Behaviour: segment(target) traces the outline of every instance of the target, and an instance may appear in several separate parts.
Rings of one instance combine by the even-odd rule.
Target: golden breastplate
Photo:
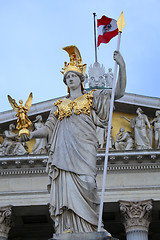
[[[74,114],[78,115],[82,113],[82,112],[87,115],[90,115],[90,111],[93,105],[92,101],[93,97],[93,91],[95,90],[93,90],[89,93],[87,93],[77,98],[73,101],[69,99],[64,98],[66,99],[59,100],[54,103],[55,106],[57,106],[57,110],[54,112],[55,116],[57,116],[59,120],[61,120],[65,117],[68,117],[72,115],[72,109],[74,112]]]

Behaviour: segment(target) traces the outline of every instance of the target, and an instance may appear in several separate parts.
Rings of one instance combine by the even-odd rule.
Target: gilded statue
[[[32,124],[27,115],[27,113],[30,109],[32,102],[33,96],[32,92],[31,92],[24,106],[22,100],[19,100],[19,106],[16,102],[15,99],[14,99],[9,95],[8,94],[8,99],[13,109],[17,114],[16,115],[18,119],[17,120],[17,124],[16,129],[20,130],[19,131],[19,134],[20,136],[24,134],[30,135],[29,134],[29,130],[28,130],[32,125]]]

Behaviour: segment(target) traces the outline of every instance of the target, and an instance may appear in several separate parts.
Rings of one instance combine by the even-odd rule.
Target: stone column
[[[119,201],[120,205],[120,210],[122,214],[123,218],[123,223],[125,227],[126,232],[127,240],[148,240],[148,230],[150,222],[150,219],[152,207],[152,200],[148,200],[144,201],[134,202],[123,201]]]
[[[11,227],[11,218],[12,210],[12,206],[7,206],[3,207],[0,207],[0,240],[7,240],[8,238],[8,234]]]

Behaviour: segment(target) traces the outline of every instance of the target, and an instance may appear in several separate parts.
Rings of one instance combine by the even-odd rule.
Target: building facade
[[[150,124],[155,117],[156,111],[160,110],[160,99],[156,98],[126,93],[124,97],[116,101],[113,115],[112,126],[112,141],[109,153],[109,158],[104,200],[103,217],[104,227],[115,237],[121,240],[143,239],[156,240],[160,240],[160,151],[155,138],[155,125],[151,126],[152,132],[149,136],[152,138],[151,147],[142,149],[136,147],[136,142],[135,129],[131,125],[123,116],[131,120],[137,116],[136,110],[140,107],[148,118]],[[1,147],[0,164],[0,239],[19,240],[43,240],[51,238],[54,231],[54,225],[49,216],[49,194],[47,190],[47,186],[48,178],[45,169],[48,158],[48,154],[44,152],[36,153],[32,151],[35,144],[35,140],[31,140],[26,146],[21,146],[27,151],[23,154],[16,154],[17,148],[21,149],[20,145],[14,145],[9,148],[7,154],[4,154],[5,148]],[[101,196],[102,181],[105,152],[105,138],[106,133],[102,131],[98,138],[103,140],[99,142],[99,146],[97,156],[97,181],[99,196]],[[53,104],[58,99],[54,99],[49,101],[33,104],[28,115],[33,123],[38,115],[42,116],[45,123]],[[15,112],[10,111],[0,113],[1,146],[5,138],[3,132],[8,131],[10,124],[16,124],[16,119]],[[126,141],[121,141],[122,146],[116,147],[116,141],[118,132],[122,126],[126,132],[132,133],[134,145],[131,149],[126,149]]]

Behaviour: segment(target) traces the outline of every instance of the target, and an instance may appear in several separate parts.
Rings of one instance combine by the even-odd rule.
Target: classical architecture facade
[[[124,119],[124,115],[128,120],[135,119],[137,115],[136,111],[140,107],[148,120],[150,124],[155,117],[156,111],[160,109],[160,99],[156,98],[126,93],[124,97],[116,101],[113,115],[112,126],[112,141],[109,154],[109,159],[104,200],[103,217],[104,227],[116,238],[123,240],[160,240],[160,150],[155,142],[155,124],[151,124],[150,139],[152,138],[151,147],[137,147],[138,145],[134,126]],[[0,113],[1,142],[0,165],[0,239],[19,240],[45,240],[51,238],[54,231],[54,225],[49,215],[49,195],[47,189],[48,178],[45,169],[48,158],[46,151],[33,151],[33,146],[42,146],[45,150],[44,143],[39,145],[34,139],[26,144],[16,145],[12,143],[4,145],[7,131],[17,132],[13,129],[8,127],[12,124],[16,124],[16,117],[13,110]],[[45,123],[53,103],[58,99],[54,99],[32,105],[28,115],[33,123],[37,118]],[[105,150],[105,145],[106,131],[100,134],[102,140],[99,145],[97,156],[97,183],[100,197],[101,191]],[[132,133],[131,135],[127,135],[127,140],[118,132],[122,126],[125,132]],[[132,148],[126,149],[128,138],[132,143]],[[26,150],[21,154],[22,148]],[[42,118],[38,117],[40,114]],[[116,145],[116,139],[118,144]]]

